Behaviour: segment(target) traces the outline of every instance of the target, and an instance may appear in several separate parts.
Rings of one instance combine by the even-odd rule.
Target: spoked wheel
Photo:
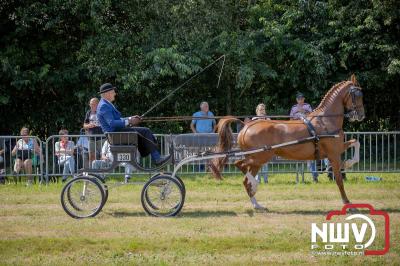
[[[178,182],[181,186],[183,190],[184,196],[184,198],[186,194],[186,190],[185,185],[181,178],[177,175],[176,174],[174,178],[178,181]],[[152,176],[151,178],[154,178],[158,176],[164,175],[172,177],[172,173],[170,172],[167,172],[163,173],[158,173]]]
[[[105,182],[105,177],[103,177],[99,175],[91,173],[87,175],[84,175],[82,174],[77,177],[86,177],[93,178],[97,179],[98,183],[101,184],[103,189],[105,198],[104,199],[104,206],[108,199],[109,190],[108,192],[108,187]]]
[[[173,178],[169,175],[165,174],[161,174],[153,177],[145,184],[142,190],[141,197],[142,205],[144,209],[149,215],[161,217],[168,217],[177,215],[183,207],[185,198],[185,192],[184,188],[177,178]]]
[[[68,182],[64,187],[61,193],[61,203],[64,210],[67,214],[74,218],[81,218],[94,217],[100,212],[103,207],[105,203],[105,194],[102,186],[96,178],[81,176],[73,179]]]

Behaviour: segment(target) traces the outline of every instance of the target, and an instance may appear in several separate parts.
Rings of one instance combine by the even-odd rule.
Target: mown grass
[[[124,186],[111,190],[109,200],[101,213],[94,219],[75,220],[66,215],[60,205],[59,200],[62,184],[26,187],[21,184],[0,186],[0,265],[85,265],[89,264],[108,265],[200,265],[229,265],[294,264],[308,265],[313,264],[400,265],[400,220],[400,176],[396,174],[382,174],[383,181],[367,183],[364,179],[365,174],[350,174],[345,185],[349,198],[354,202],[372,204],[375,208],[388,211],[391,219],[391,251],[383,256],[315,256],[310,253],[310,228],[312,222],[323,222],[328,212],[342,207],[338,190],[335,183],[330,182],[322,175],[319,183],[295,184],[293,175],[270,175],[270,184],[261,184],[257,196],[260,203],[268,207],[269,212],[257,212],[253,211],[241,183],[241,176],[228,176],[221,183],[205,176],[183,177],[187,188],[186,204],[179,217],[164,219],[149,217],[144,213],[140,204],[140,194],[141,186]],[[378,233],[378,240],[382,240],[382,234]]]

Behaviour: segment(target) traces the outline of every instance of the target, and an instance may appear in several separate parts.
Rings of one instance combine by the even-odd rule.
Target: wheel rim
[[[145,188],[146,200],[149,210],[153,215],[160,216],[167,216],[173,214],[180,205],[182,201],[182,195],[180,186],[177,183],[170,180],[164,179],[161,178],[152,182]]]
[[[102,206],[103,196],[98,184],[89,179],[80,179],[74,181],[67,185],[66,192],[63,196],[63,201],[67,211],[74,216],[82,218],[89,217],[95,213]]]

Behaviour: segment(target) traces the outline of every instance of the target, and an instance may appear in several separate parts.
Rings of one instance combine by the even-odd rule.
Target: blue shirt
[[[198,133],[213,133],[213,129],[215,124],[216,124],[216,120],[214,119],[199,119],[197,120],[196,119],[192,120],[192,122],[195,126],[197,134]],[[207,114],[203,113],[205,112],[199,111],[193,114],[194,119],[196,117],[214,117],[214,114],[210,111],[209,110]]]

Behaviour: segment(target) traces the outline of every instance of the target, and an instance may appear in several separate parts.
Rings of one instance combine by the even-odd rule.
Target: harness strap
[[[304,123],[306,126],[308,130],[308,131],[313,138],[314,136],[314,140],[313,142],[315,146],[315,156],[316,160],[319,160],[320,156],[319,147],[319,141],[320,139],[316,132],[315,128],[314,127],[311,123],[306,117],[302,116],[301,118]]]

